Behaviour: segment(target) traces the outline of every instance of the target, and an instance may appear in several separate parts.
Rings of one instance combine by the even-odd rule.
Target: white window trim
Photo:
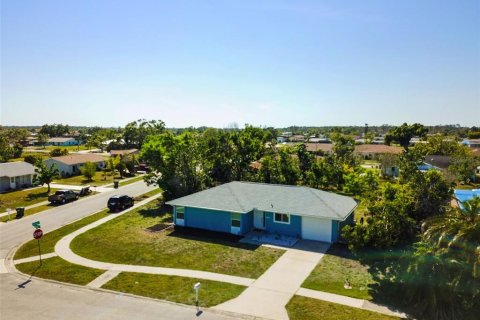
[[[276,223],[283,224],[288,224],[289,226],[291,219],[291,218],[290,214],[280,213],[273,213],[274,217],[272,218],[274,218],[274,222]],[[288,222],[280,221],[276,220],[276,214],[287,215],[288,217]]]

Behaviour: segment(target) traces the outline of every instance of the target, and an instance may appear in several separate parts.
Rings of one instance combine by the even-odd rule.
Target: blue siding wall
[[[301,217],[294,215],[290,215],[290,224],[278,223],[274,222],[274,214],[271,212],[265,212],[266,216],[266,231],[270,233],[277,233],[285,235],[297,237],[301,237]]]
[[[247,233],[253,229],[253,211],[241,215],[242,219],[241,220],[241,233],[243,234]]]
[[[332,225],[331,240],[332,244],[334,242],[337,242],[339,235],[339,221],[335,220],[332,220]]]
[[[230,212],[218,211],[211,210],[199,208],[187,207],[185,209],[185,226],[215,231],[222,232],[231,233],[231,216]]]

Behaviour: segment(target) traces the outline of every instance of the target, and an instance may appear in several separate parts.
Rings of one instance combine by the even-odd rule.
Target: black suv
[[[110,198],[107,205],[111,212],[116,211],[125,209],[125,208],[133,206],[135,200],[131,197],[126,195],[115,195]]]

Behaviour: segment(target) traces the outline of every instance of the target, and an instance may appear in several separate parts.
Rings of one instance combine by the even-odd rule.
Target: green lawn
[[[81,285],[85,285],[87,284],[105,272],[104,270],[100,270],[81,266],[70,263],[58,257],[51,257],[53,258],[44,259],[40,267],[39,261],[24,263],[16,265],[16,268],[20,271],[27,274],[42,278],[50,279],[59,281]]]
[[[144,180],[143,179],[143,174],[142,176],[138,176],[134,178],[132,178],[129,180],[123,181],[121,180],[119,184],[121,186],[119,187],[124,186],[125,186],[132,183],[140,181]]]
[[[5,212],[7,208],[11,208],[14,212],[16,207],[24,207],[35,204],[40,202],[47,201],[48,195],[46,187],[39,187],[41,188],[27,189],[29,190],[12,191],[1,194],[0,199],[0,212]],[[56,189],[51,189],[51,193],[54,193]]]
[[[185,304],[195,305],[195,294],[193,289],[194,283],[201,282],[201,287],[199,291],[199,305],[203,307],[211,307],[236,297],[245,289],[245,287],[237,285],[213,281],[175,276],[157,275],[137,273],[120,273],[119,275],[104,285],[102,288],[149,297]]]
[[[290,320],[370,320],[379,320],[398,319],[400,318],[385,315],[378,313],[351,307],[300,296],[294,296],[289,302],[286,307]]]
[[[100,171],[97,171],[92,179],[92,181],[88,181],[83,175],[79,175],[67,178],[62,178],[56,179],[55,178],[54,183],[70,185],[84,185],[99,186],[111,183],[113,183],[114,177],[110,175],[107,175],[105,179],[104,174],[104,173]]]
[[[54,247],[57,242],[62,238],[67,235],[84,226],[96,221],[104,217],[109,215],[109,209],[104,209],[104,210],[67,225],[55,230],[45,234],[41,239],[41,245],[42,253],[49,253],[54,252]],[[15,254],[14,259],[20,259],[38,255],[38,251],[37,240],[32,239],[19,248]]]
[[[120,186],[126,185],[143,179],[143,177],[136,177],[132,179],[134,181],[127,181],[123,182],[122,180],[127,178],[126,177],[122,178],[118,175],[112,176],[109,172],[106,176],[103,171],[97,171],[91,181],[87,180],[83,175],[79,175],[67,178],[63,178],[55,179],[54,183],[70,185],[83,185],[100,186],[108,184],[112,184],[116,180],[120,180]]]
[[[24,217],[41,212],[45,210],[51,209],[51,208],[55,207],[55,206],[51,204],[46,204],[48,205],[43,205],[29,209],[25,210],[24,215]],[[14,211],[13,210],[9,220],[9,218],[8,215],[0,218],[0,221],[5,222],[16,219],[15,218],[16,212]]]
[[[371,301],[372,297],[369,292],[369,285],[373,284],[372,276],[368,273],[368,268],[360,263],[348,250],[345,245],[333,245],[328,251],[316,267],[302,285],[305,288],[333,293]],[[344,289],[345,280],[349,281],[353,289]]]
[[[284,251],[280,250],[239,243],[216,234],[193,234],[170,230],[158,232],[150,231],[161,229],[163,225],[172,221],[171,214],[162,211],[155,200],[148,204],[76,237],[71,244],[72,250],[82,256],[90,259],[113,263],[190,269],[214,272],[252,278],[257,278],[273,264]]]

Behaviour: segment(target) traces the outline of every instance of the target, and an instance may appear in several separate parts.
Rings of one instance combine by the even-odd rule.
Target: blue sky
[[[410,123],[480,125],[480,1],[248,1],[143,1],[100,0],[64,1],[31,1],[1,0],[1,125],[41,125],[45,123],[66,123],[72,125],[122,126],[136,118],[161,119],[170,127],[203,126],[225,127],[232,122],[281,127],[292,125],[373,125]]]

